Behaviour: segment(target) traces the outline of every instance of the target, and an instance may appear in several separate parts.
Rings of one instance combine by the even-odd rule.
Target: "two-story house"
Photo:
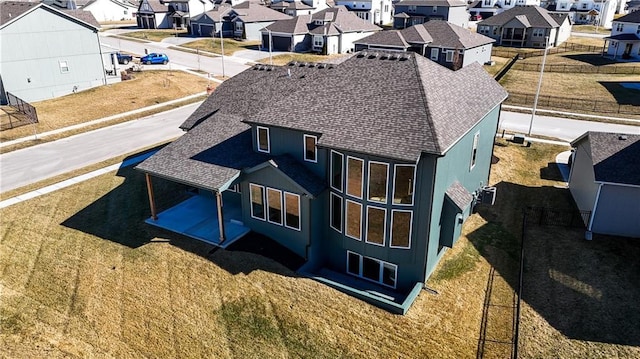
[[[180,29],[184,28],[191,29],[189,19],[197,15],[201,14],[214,8],[214,0],[141,0],[136,15],[137,24],[139,28],[160,29],[169,29],[173,28]]]
[[[498,45],[506,46],[536,48],[544,48],[547,38],[550,47],[558,46],[569,38],[571,31],[571,22],[567,16],[552,14],[545,9],[538,6],[519,6],[510,9],[479,22],[477,25],[477,32],[483,34],[496,40]]]
[[[612,25],[612,21],[617,8],[618,0],[605,0],[601,1],[593,0],[554,0],[547,3],[544,7],[548,10],[554,12],[567,13],[574,24],[594,24],[605,28],[610,29]]]
[[[415,25],[424,23],[430,20],[444,20],[464,28],[468,26],[469,15],[466,2],[462,0],[402,0],[394,4],[394,28],[401,29]]]
[[[277,21],[261,30],[262,36],[262,48],[266,50],[279,51],[310,52],[309,51],[327,55],[352,52],[355,47],[354,42],[381,30],[378,26],[360,18],[342,6],[332,7],[310,15],[301,15],[291,19]]]
[[[615,20],[613,23],[612,31],[610,36],[605,38],[605,42],[606,54],[614,58],[631,59],[640,60],[640,11],[630,12],[630,13]]]
[[[335,6],[343,6],[348,10],[352,12],[359,17],[373,24],[381,25],[390,24],[393,20],[393,8],[391,0],[334,0]]]
[[[456,70],[475,62],[482,64],[491,61],[492,45],[496,40],[443,20],[432,20],[425,23],[399,30],[389,30],[376,33],[355,42],[356,51],[365,50],[376,50],[380,49],[394,51],[412,51],[420,54],[446,67]]]
[[[309,15],[325,9],[329,7],[325,1],[317,0],[280,0],[272,2],[269,6],[271,9],[279,11],[293,17],[301,15]]]
[[[404,313],[419,293],[445,251],[456,243],[464,222],[483,192],[482,200],[491,202],[491,190],[486,189],[501,104],[508,94],[478,63],[453,72],[415,53],[367,52],[358,53],[340,64],[291,63],[286,66],[257,65],[225,81],[180,127],[188,132],[135,167],[146,175],[152,217],[146,222],[222,247],[253,230],[273,239],[307,261],[299,272],[394,312]],[[158,212],[153,186],[155,176],[194,187],[200,193],[166,211]],[[389,89],[402,89],[402,96],[391,95]]]
[[[282,12],[277,11],[253,1],[245,1],[236,5],[232,6],[232,8],[227,14],[230,23],[233,24],[233,36],[236,38],[252,40],[260,40],[261,36],[261,30],[265,27],[270,25],[277,21],[290,19],[292,17]]]
[[[469,12],[473,15],[480,15],[482,19],[486,19],[492,16],[513,8],[517,6],[540,6],[541,2],[540,0],[478,0],[469,4]]]

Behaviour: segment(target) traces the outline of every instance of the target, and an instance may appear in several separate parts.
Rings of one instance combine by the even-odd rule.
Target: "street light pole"
[[[545,68],[547,54],[549,46],[549,36],[545,36],[545,48],[539,79],[533,107],[532,114],[528,131],[527,136],[531,136],[532,128],[538,101],[540,91],[543,78],[544,66]]]
[[[221,45],[222,65],[222,75],[224,81],[225,75],[224,58],[224,54],[223,35],[223,31],[222,12],[220,15],[220,35]]]

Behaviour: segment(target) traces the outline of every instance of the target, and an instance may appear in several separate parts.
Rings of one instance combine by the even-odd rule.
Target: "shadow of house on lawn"
[[[528,224],[525,233],[525,251],[522,299],[549,324],[570,339],[636,346],[640,345],[640,312],[637,307],[640,297],[640,241],[631,239],[597,236],[591,241],[584,240],[584,228],[534,225]],[[498,189],[496,203],[493,207],[479,207],[478,212],[488,223],[466,235],[478,251],[510,285],[514,291],[518,291],[518,268],[522,230],[523,207],[530,205],[554,208],[558,217],[575,210],[569,190],[555,187],[528,187],[512,183],[501,182],[496,185]],[[525,327],[530,323],[522,322],[520,326]]]
[[[577,61],[583,62],[590,65],[595,66],[611,65],[615,64],[619,64],[620,62],[607,57],[603,57],[600,53],[593,53],[591,54],[587,53],[585,54],[573,54],[563,55],[563,57]]]
[[[640,106],[640,82],[605,82],[601,81],[600,83],[616,100],[619,105],[623,105]],[[623,83],[633,84],[633,86],[623,86]]]
[[[144,174],[130,167],[121,167],[115,175],[124,178],[124,182],[61,223],[63,226],[123,245],[135,251],[146,245],[157,243],[168,243],[181,249],[206,258],[232,274],[242,273],[247,274],[255,270],[265,270],[288,276],[295,275],[295,270],[303,263],[303,259],[268,238],[253,232],[238,240],[225,249],[144,223],[150,215],[147,191]],[[169,208],[192,196],[187,186],[155,177],[153,184],[156,195],[156,204],[159,211]],[[246,252],[260,255],[280,263],[292,271],[283,271],[282,266],[266,264],[265,260],[245,261],[233,261],[233,252]]]

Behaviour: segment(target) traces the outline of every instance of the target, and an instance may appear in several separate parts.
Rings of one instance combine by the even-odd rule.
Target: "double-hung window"
[[[270,151],[270,147],[269,128],[265,127],[258,126],[257,129],[257,150],[260,152],[269,153]]]
[[[316,147],[317,137],[312,135],[304,135],[304,160],[310,162],[317,162],[317,149]]]

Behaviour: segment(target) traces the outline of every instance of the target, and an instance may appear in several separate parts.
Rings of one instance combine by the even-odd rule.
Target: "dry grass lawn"
[[[492,66],[488,65],[483,65],[484,68],[489,74],[493,76],[497,74],[497,72],[501,70],[504,65],[511,59],[502,57],[495,56],[491,56],[491,60],[496,63]]]
[[[161,42],[165,38],[169,37],[182,36],[187,36],[187,29],[180,30],[166,29],[157,29],[155,30],[145,30],[125,33],[119,36],[128,37],[144,40],[156,42]]]
[[[219,38],[201,38],[199,39],[182,45],[180,46],[196,50],[206,51],[212,53],[221,54],[222,52],[221,42]],[[237,51],[249,49],[257,49],[260,45],[260,41],[239,41],[225,38],[223,39],[224,55],[232,56]]]
[[[301,62],[329,63],[332,63],[346,57],[350,56],[352,55],[346,54],[322,55],[307,53],[304,54],[300,53],[292,53],[288,54],[281,54],[272,56],[272,61],[273,65],[285,65],[292,61]],[[270,64],[269,56],[258,61],[265,64]]]
[[[519,219],[514,200],[529,200],[536,204],[555,203],[559,198],[540,195],[557,181],[539,177],[555,154],[564,148],[538,145],[528,148],[511,145],[496,147],[496,156],[501,160],[493,166],[492,183],[498,184],[498,205],[471,216],[455,248],[447,252],[428,285],[440,294],[421,293],[406,317],[393,315],[306,278],[302,278],[273,260],[247,252],[223,250],[148,226],[142,222],[149,215],[143,175],[131,169],[124,169],[0,210],[0,343],[5,357],[104,357],[325,358],[470,358],[476,355],[486,284],[491,264],[499,270],[491,303],[508,305],[513,300],[511,283],[517,266]],[[512,311],[489,310],[487,339],[509,340]],[[164,209],[184,196],[182,187],[155,178],[154,185],[159,207]],[[488,343],[484,358],[506,358],[511,346]],[[621,357],[639,353],[633,348],[621,348],[601,343],[591,343]],[[573,345],[571,341],[532,337],[546,345]],[[536,322],[545,336],[550,330],[543,320]],[[532,350],[524,357],[537,357]]]
[[[205,91],[209,80],[180,71],[144,71],[134,74],[134,79],[110,85],[98,87],[54,99],[33,103],[38,114],[39,121],[37,128],[39,133],[74,125],[161,103]],[[33,125],[6,130],[0,132],[0,141],[6,141],[33,135]]]

